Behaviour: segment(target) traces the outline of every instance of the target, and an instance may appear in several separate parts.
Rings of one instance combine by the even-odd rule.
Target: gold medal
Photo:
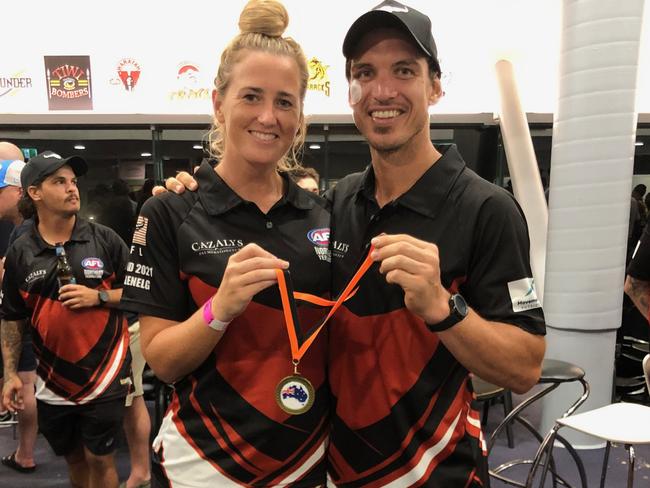
[[[313,405],[315,398],[314,388],[309,380],[298,374],[294,374],[281,380],[276,388],[276,400],[280,408],[285,412],[292,415],[299,415],[308,411]]]

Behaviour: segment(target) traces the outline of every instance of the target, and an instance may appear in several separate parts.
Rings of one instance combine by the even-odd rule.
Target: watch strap
[[[451,313],[447,318],[436,324],[432,324],[426,323],[429,330],[433,332],[441,332],[447,330],[455,325],[461,321],[462,319]]]
[[[455,305],[454,298],[456,295],[452,295],[449,300],[449,306],[450,312],[449,316],[444,319],[436,324],[432,324],[426,323],[429,330],[433,332],[441,332],[449,329],[457,324],[461,321],[467,316],[467,312],[463,313],[457,309]],[[464,304],[464,299],[458,293],[457,295],[463,302]]]

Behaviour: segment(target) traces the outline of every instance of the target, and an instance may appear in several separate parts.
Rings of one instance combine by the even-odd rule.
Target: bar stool
[[[558,481],[565,486],[570,486],[555,470],[554,463],[550,452],[546,453],[547,447],[551,442],[556,440],[563,444],[574,461],[578,470],[582,487],[587,488],[587,482],[583,464],[578,454],[568,441],[561,436],[557,434],[557,424],[544,438],[530,422],[521,415],[528,407],[563,384],[574,382],[579,382],[583,390],[581,395],[564,413],[563,418],[570,416],[584,403],[589,395],[589,386],[584,377],[585,373],[583,369],[568,362],[552,359],[544,359],[542,366],[542,370],[538,384],[545,385],[545,387],[515,407],[497,427],[491,435],[488,441],[488,456],[498,436],[503,430],[516,421],[523,426],[537,439],[540,444],[534,459],[518,459],[507,462],[489,470],[490,476],[507,484],[524,488],[531,488],[536,471],[541,464],[543,457],[547,453],[547,460],[544,466],[543,478],[549,470],[554,480],[553,486],[556,486]],[[518,481],[501,474],[507,470],[520,464],[530,464],[531,466],[525,482]],[[543,486],[543,480],[539,486]]]
[[[586,412],[575,415],[571,417],[558,419],[557,422],[560,426],[569,427],[580,432],[600,438],[606,441],[606,445],[601,475],[600,487],[604,488],[607,471],[607,465],[611,444],[622,444],[628,452],[628,471],[627,488],[633,488],[635,457],[634,445],[643,444],[650,444],[650,407],[632,403],[614,403]]]
[[[504,418],[513,410],[512,401],[512,395],[511,391],[488,382],[479,377],[472,375],[472,386],[477,400],[483,404],[483,410],[481,422],[483,426],[487,425],[489,407],[491,402],[498,399],[502,401],[504,413]],[[512,425],[507,425],[505,428],[509,448],[514,448],[514,438],[512,429]]]
[[[607,465],[611,444],[622,444],[628,452],[628,471],[627,488],[633,488],[635,458],[634,445],[645,444],[650,444],[650,407],[633,403],[626,403],[622,402],[608,405],[586,412],[570,416],[564,416],[558,419],[554,428],[555,432],[561,427],[568,427],[580,432],[597,437],[606,441],[606,445],[601,475],[600,487],[604,488],[607,471]],[[643,358],[643,368],[646,381],[650,389],[650,353]],[[552,451],[552,437],[548,444],[548,450]]]

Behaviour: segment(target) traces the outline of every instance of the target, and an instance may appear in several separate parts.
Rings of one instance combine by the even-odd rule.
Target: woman
[[[277,270],[291,269],[295,290],[323,296],[329,288],[327,242],[309,236],[329,234],[329,215],[319,199],[299,189],[285,174],[293,167],[305,134],[303,103],[307,87],[308,71],[305,56],[296,41],[281,37],[289,21],[285,8],[275,0],[251,0],[244,9],[239,20],[240,32],[223,52],[213,92],[214,124],[211,134],[211,150],[220,163],[213,169],[205,162],[196,174],[200,190],[179,195],[170,194],[146,201],[136,226],[123,299],[125,306],[140,313],[141,342],[145,358],[158,377],[165,382],[175,382],[175,394],[155,442],[154,480],[161,486],[185,487],[224,486],[318,486],[325,483],[324,449],[327,430],[326,410],[328,399],[325,378],[325,337],[317,337],[294,369],[295,356],[284,317]],[[296,370],[314,386],[313,405],[291,411],[291,401],[302,402],[303,384],[280,384]],[[306,326],[319,318],[312,309],[298,308]]]

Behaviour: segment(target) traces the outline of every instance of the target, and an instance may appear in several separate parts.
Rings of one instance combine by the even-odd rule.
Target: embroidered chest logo
[[[213,255],[222,254],[231,254],[240,250],[244,246],[243,239],[216,239],[218,240],[198,241],[191,243],[191,248],[196,254],[200,255],[215,254]]]
[[[349,249],[349,243],[334,240],[331,245],[332,253],[333,257],[341,259],[345,257]]]
[[[42,279],[46,276],[47,272],[45,269],[40,269],[32,272],[25,278],[25,285],[29,285],[40,279]]]
[[[95,257],[88,257],[83,259],[81,263],[84,273],[85,278],[92,279],[101,279],[103,275],[104,265],[103,261],[99,258]]]
[[[329,247],[330,228],[319,228],[308,231],[307,236],[308,240],[314,245],[314,251],[321,261],[331,262],[331,257]]]

